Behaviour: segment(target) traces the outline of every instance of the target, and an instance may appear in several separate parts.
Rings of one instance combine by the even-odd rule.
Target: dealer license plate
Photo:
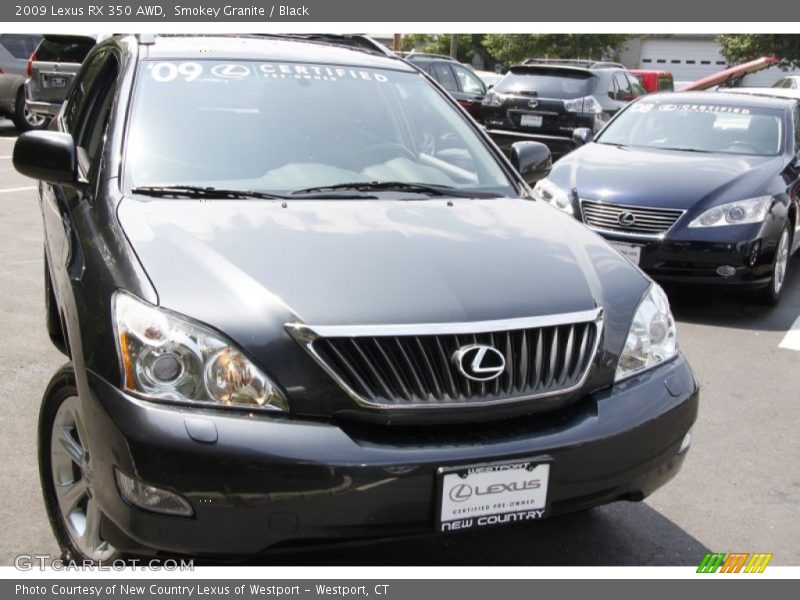
[[[526,127],[541,127],[544,118],[540,115],[522,114],[521,117],[521,126]]]
[[[53,88],[62,88],[66,86],[66,78],[62,76],[48,76],[45,80],[46,87]]]
[[[634,264],[639,266],[641,257],[641,246],[613,241],[609,241],[610,245],[614,247],[621,254]]]
[[[448,468],[440,468],[438,472],[439,480],[440,501],[438,531],[453,531],[541,519],[546,515],[550,464],[539,461],[522,461],[511,463],[496,463]]]

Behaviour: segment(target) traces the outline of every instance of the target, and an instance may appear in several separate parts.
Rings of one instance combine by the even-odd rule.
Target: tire
[[[92,498],[93,479],[91,469],[92,461],[87,449],[87,435],[83,418],[83,410],[79,399],[72,364],[67,362],[52,378],[45,392],[40,410],[38,436],[39,469],[44,501],[51,527],[66,560],[110,563],[123,557],[121,553],[101,537],[100,526],[102,514],[97,501]]]
[[[25,97],[24,88],[20,87],[16,97],[15,110],[12,120],[20,133],[36,129],[44,129],[49,123],[49,118],[34,114],[27,109]]]
[[[770,306],[777,305],[785,288],[785,281],[792,239],[790,223],[786,221],[779,237],[772,265],[772,274],[768,285],[759,290],[759,299],[762,304]]]
[[[47,256],[45,250],[44,257],[44,289],[45,293],[46,329],[49,337],[54,346],[62,353],[67,356],[69,355],[57,304],[49,271],[49,266]]]

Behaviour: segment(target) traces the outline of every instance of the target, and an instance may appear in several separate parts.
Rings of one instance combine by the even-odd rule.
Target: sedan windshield
[[[164,188],[166,195],[180,196],[180,190],[221,189],[230,197],[237,190],[300,196],[305,191],[316,190],[316,196],[337,185],[333,198],[392,193],[432,195],[466,195],[473,190],[476,197],[517,195],[513,183],[464,117],[441,97],[440,93],[417,73],[370,68],[316,64],[209,60],[190,62],[145,61],[140,70],[126,149],[126,188],[146,191],[151,195]],[[343,193],[341,188],[353,187],[353,192]]]
[[[782,116],[778,110],[753,107],[737,107],[725,105],[716,105],[710,97],[707,104],[684,103],[667,101],[641,101],[633,105],[610,124],[595,141],[605,144],[700,152],[773,156],[780,154],[782,143]]]

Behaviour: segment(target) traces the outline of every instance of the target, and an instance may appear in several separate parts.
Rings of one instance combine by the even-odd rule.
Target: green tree
[[[485,56],[486,52],[483,46],[484,34],[409,34],[403,36],[402,45],[404,51],[412,51],[450,55],[451,39],[452,35],[458,35],[458,54],[457,59],[462,62],[469,62],[476,52],[482,52]]]
[[[800,35],[776,34],[728,34],[718,36],[718,40],[722,48],[724,56],[731,62],[741,62],[761,57],[774,55],[781,60],[780,65],[782,69],[800,68]]]
[[[491,56],[497,60],[510,65],[520,63],[529,58],[584,58],[593,59],[612,58],[619,47],[632,36],[616,34],[487,34],[484,40],[484,44]]]

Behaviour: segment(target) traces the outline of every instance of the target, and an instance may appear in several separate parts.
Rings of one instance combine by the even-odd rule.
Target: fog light
[[[716,269],[717,274],[723,277],[729,277],[735,275],[736,271],[736,267],[729,265],[722,265]]]
[[[144,510],[158,513],[183,516],[193,516],[193,510],[188,501],[176,493],[153,486],[133,478],[115,469],[115,477],[120,494],[127,502]]]
[[[682,441],[679,449],[678,454],[682,454],[690,448],[692,436],[690,430],[685,436]]]

